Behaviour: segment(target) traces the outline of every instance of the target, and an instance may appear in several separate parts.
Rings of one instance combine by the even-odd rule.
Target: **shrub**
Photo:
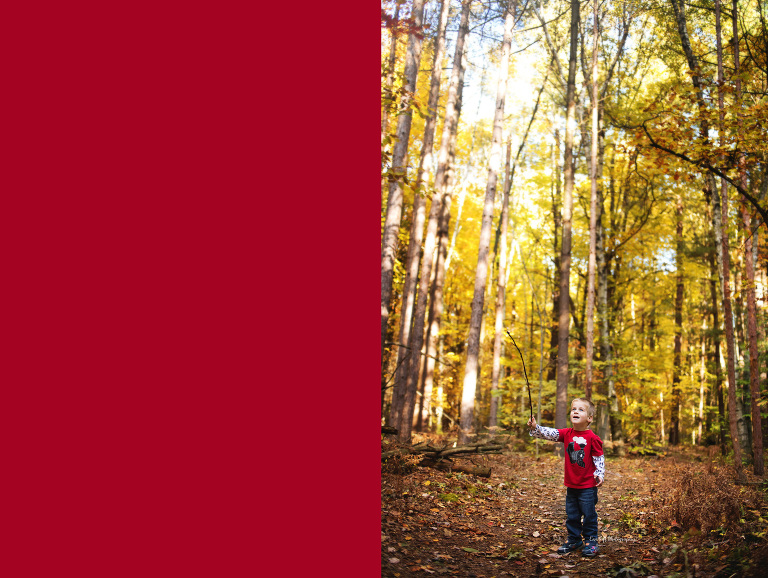
[[[670,501],[662,504],[658,511],[660,520],[669,525],[677,524],[684,530],[695,528],[705,534],[715,530],[723,531],[736,530],[746,507],[759,507],[759,500],[756,490],[750,487],[738,486],[727,475],[718,475],[696,472],[691,469],[685,469],[677,482],[675,491]]]

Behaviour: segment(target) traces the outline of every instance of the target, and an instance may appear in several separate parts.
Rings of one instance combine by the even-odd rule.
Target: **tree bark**
[[[760,399],[759,366],[756,319],[755,275],[752,247],[752,219],[747,209],[745,199],[741,198],[741,214],[745,233],[744,256],[746,280],[747,316],[747,329],[749,353],[749,379],[751,398],[751,409],[753,460],[754,471],[755,475],[764,475],[764,469],[761,414],[758,403]],[[741,117],[742,95],[742,89],[740,75],[739,33],[738,26],[738,5],[737,0],[732,0],[733,50],[735,91],[737,114],[737,141],[739,177],[743,188],[747,189],[746,156],[738,147],[743,137],[743,121]]]
[[[726,441],[725,437],[726,425],[726,416],[722,385],[722,374],[720,361],[721,353],[721,336],[718,310],[717,287],[716,277],[717,273],[715,252],[714,249],[709,253],[710,269],[710,290],[712,325],[712,333],[711,364],[714,368],[715,376],[715,383],[714,385],[717,396],[719,429],[719,441],[721,448],[721,454],[726,456]],[[713,230],[712,237],[714,237],[714,219],[713,222]],[[718,202],[718,211],[720,210]]]
[[[515,8],[514,4],[506,11],[504,23],[504,34],[498,80],[492,142],[482,220],[473,298],[471,311],[465,370],[462,393],[460,420],[459,443],[463,444],[467,442],[473,429],[473,418],[477,378],[481,327],[487,277],[488,261],[495,195],[497,182],[497,171],[500,164],[503,118],[506,94],[506,88],[509,69],[509,57]]]
[[[721,178],[720,201],[720,212],[716,216],[715,223],[716,229],[715,233],[720,242],[720,249],[718,255],[720,259],[719,266],[724,314],[723,322],[726,341],[726,372],[728,384],[728,409],[731,440],[734,451],[734,462],[739,480],[744,478],[741,445],[739,440],[737,411],[735,367],[735,349],[730,284],[730,259],[727,227],[728,219],[728,187],[725,180]],[[724,112],[722,47],[720,18],[721,12],[720,0],[715,0],[716,26],[716,40],[718,71],[718,103],[720,119],[720,133],[724,136]],[[717,189],[715,187],[712,199],[716,202]],[[698,75],[694,77],[698,83]]]
[[[597,207],[601,212],[596,221],[596,255],[597,289],[596,300],[598,321],[600,325],[600,358],[604,365],[603,377],[598,383],[597,391],[606,398],[597,403],[597,418],[596,428],[598,436],[604,440],[608,439],[609,430],[608,381],[612,379],[612,361],[609,320],[608,290],[609,264],[606,258],[605,241],[606,234],[602,224],[603,200],[603,194],[601,186],[596,192],[599,196]]]
[[[410,108],[411,95],[415,92],[421,53],[422,42],[420,33],[412,32],[409,37],[404,73],[406,95],[402,104],[406,111],[399,116],[397,130],[397,141],[393,149],[392,166],[394,177],[390,183],[382,241],[381,292],[381,356],[383,360],[389,315],[395,258],[403,204],[403,185],[402,178],[405,177],[407,166],[407,151],[412,119]],[[413,9],[414,26],[418,29],[422,26],[424,0],[414,0]]]
[[[551,316],[549,358],[547,377],[548,381],[556,380],[557,368],[557,355],[559,316],[558,312],[560,279],[560,250],[558,241],[560,232],[562,217],[560,203],[561,196],[560,165],[557,161],[560,148],[560,138],[559,129],[555,128],[554,135],[555,144],[552,151],[552,162],[555,178],[552,193],[553,239],[553,283]]]
[[[683,210],[681,198],[678,194],[676,212],[676,257],[677,279],[674,315],[675,319],[673,377],[673,382],[670,417],[669,438],[669,444],[676,447],[680,442],[680,434],[679,415],[681,403],[681,376],[683,372],[681,360],[682,332],[682,312],[684,291],[683,274],[683,227],[682,216]]]
[[[592,400],[592,374],[594,339],[595,278],[596,258],[596,234],[598,166],[597,162],[598,146],[598,93],[597,70],[598,42],[598,19],[597,0],[593,0],[593,43],[592,66],[592,104],[591,173],[591,185],[589,227],[589,247],[586,314],[585,391],[585,398]]]
[[[715,211],[715,236],[720,241],[718,255],[724,313],[724,324],[726,339],[726,360],[729,389],[728,396],[729,401],[728,405],[731,439],[734,450],[734,462],[739,480],[744,478],[741,447],[738,436],[736,409],[733,324],[730,290],[730,260],[728,251],[727,214],[728,195],[726,181],[721,179],[721,197],[719,200],[713,174],[709,173],[705,177],[708,190],[711,194],[714,208],[720,199],[721,211]],[[688,37],[684,3],[677,0],[671,0],[675,14],[678,31],[689,68],[692,73],[692,83],[695,89],[697,104],[701,116],[700,123],[703,140],[708,140],[708,122],[705,117],[706,107],[702,94],[700,78],[701,73]],[[720,133],[723,137],[723,127],[722,64],[722,50],[720,16],[720,0],[715,0],[717,57],[718,65],[718,100],[720,112]]]
[[[500,404],[499,381],[501,369],[501,361],[503,337],[503,328],[506,310],[505,305],[506,276],[507,260],[507,236],[509,200],[511,185],[511,138],[507,144],[504,188],[500,222],[499,255],[499,271],[497,281],[497,289],[495,309],[494,341],[492,375],[490,412],[488,425],[489,429],[497,426],[498,411]]]
[[[555,424],[557,428],[565,428],[567,423],[569,362],[568,350],[570,317],[570,277],[572,230],[572,217],[574,174],[573,148],[575,127],[575,98],[576,86],[575,82],[577,61],[578,33],[580,17],[580,0],[571,0],[570,49],[569,67],[566,94],[566,105],[567,109],[566,122],[564,160],[564,180],[561,251],[558,315],[558,351],[557,364]],[[560,443],[557,451],[562,450]]]

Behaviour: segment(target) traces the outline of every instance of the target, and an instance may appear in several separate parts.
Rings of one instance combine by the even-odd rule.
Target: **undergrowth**
[[[756,488],[736,485],[730,472],[708,473],[696,471],[692,468],[685,468],[678,479],[672,498],[663,499],[657,506],[657,520],[667,527],[678,527],[689,532],[692,528],[705,536],[713,532],[721,535],[738,530],[743,521],[746,509],[760,507],[761,500]]]

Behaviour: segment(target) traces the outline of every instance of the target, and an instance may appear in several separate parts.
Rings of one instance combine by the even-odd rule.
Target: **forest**
[[[766,6],[761,2],[687,4],[677,0],[661,2],[414,2],[382,3],[381,407],[383,423],[397,429],[403,442],[415,431],[441,432],[455,427],[463,443],[483,432],[517,427],[530,410],[529,391],[537,419],[565,428],[569,398],[590,397],[597,406],[596,432],[618,452],[655,445],[719,445],[762,473],[762,441],[766,408],[766,225],[768,88]]]
[[[525,423],[533,415],[541,425],[565,428],[572,398],[587,397],[598,408],[592,429],[603,439],[607,457],[686,455],[720,463],[737,484],[758,484],[764,474],[764,437],[768,432],[766,344],[768,272],[768,7],[763,0],[648,0],[382,0],[381,17],[381,430],[400,447],[442,439],[464,448],[501,437],[528,438]]]

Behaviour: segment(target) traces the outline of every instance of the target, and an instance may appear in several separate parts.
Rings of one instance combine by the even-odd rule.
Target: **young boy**
[[[571,552],[583,547],[582,556],[595,557],[598,551],[598,520],[595,506],[598,501],[597,488],[602,485],[605,474],[604,456],[600,437],[588,429],[595,416],[595,406],[589,399],[577,398],[572,401],[570,416],[574,428],[558,429],[539,426],[533,417],[528,422],[531,436],[557,442],[562,442],[566,445],[564,483],[567,488],[566,499],[566,506],[568,541],[559,548],[557,552],[563,554]]]

